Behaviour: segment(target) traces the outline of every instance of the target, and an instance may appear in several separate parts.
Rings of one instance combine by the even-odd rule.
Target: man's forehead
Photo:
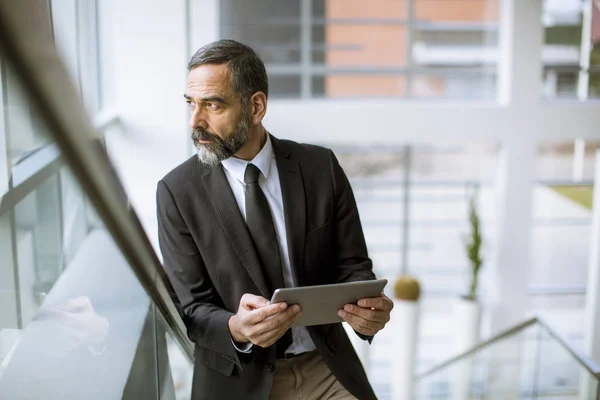
[[[229,94],[232,90],[231,86],[230,71],[226,64],[218,65],[208,64],[196,67],[189,72],[188,79],[188,92],[195,92],[218,91],[222,94]]]

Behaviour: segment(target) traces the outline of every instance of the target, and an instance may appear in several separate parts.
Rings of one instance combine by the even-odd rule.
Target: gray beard
[[[240,121],[231,133],[227,135],[225,139],[218,140],[208,145],[199,144],[195,145],[198,160],[202,163],[210,167],[215,167],[223,160],[232,156],[244,145],[251,135],[251,127],[247,116],[244,112]]]
[[[196,153],[199,161],[206,165],[210,167],[214,167],[218,165],[221,161],[217,155],[202,145],[198,145],[196,148]]]

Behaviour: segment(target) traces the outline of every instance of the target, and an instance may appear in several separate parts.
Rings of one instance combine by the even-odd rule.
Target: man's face
[[[246,143],[251,133],[251,126],[248,115],[247,107],[243,107],[239,97],[232,88],[230,72],[227,65],[211,65],[198,66],[190,71],[185,97],[191,111],[190,125],[192,139],[197,150],[197,154],[200,161],[211,166],[217,165],[221,160],[231,157]]]

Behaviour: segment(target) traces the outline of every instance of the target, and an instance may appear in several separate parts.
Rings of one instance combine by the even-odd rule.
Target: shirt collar
[[[268,178],[270,169],[271,162],[270,162],[273,156],[273,150],[270,135],[266,131],[266,141],[263,147],[250,163],[254,164],[266,178]],[[221,163],[225,169],[239,181],[244,184],[244,176],[247,165],[249,162],[232,156],[226,159],[221,161]]]

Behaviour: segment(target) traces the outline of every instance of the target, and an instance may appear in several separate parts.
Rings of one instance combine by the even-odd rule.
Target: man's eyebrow
[[[221,103],[226,105],[227,103],[224,99],[218,96],[215,95],[211,96],[203,97],[196,99],[202,102],[216,102]],[[183,94],[184,98],[189,102],[194,100],[192,97],[187,94]]]

